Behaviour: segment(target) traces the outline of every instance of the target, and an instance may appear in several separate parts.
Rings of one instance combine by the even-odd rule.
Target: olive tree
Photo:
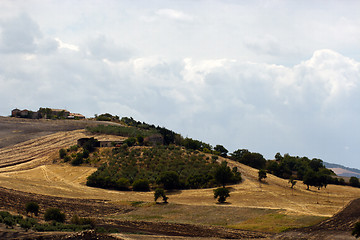
[[[214,198],[219,200],[218,201],[219,203],[223,203],[225,202],[227,197],[230,197],[230,193],[229,189],[228,189],[224,187],[221,187],[214,190]]]

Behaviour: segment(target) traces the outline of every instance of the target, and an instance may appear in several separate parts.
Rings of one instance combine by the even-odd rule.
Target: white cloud
[[[59,39],[60,38],[55,38],[55,39],[58,43],[59,48],[62,49],[66,49],[74,51],[79,51],[80,49],[79,47],[73,44],[66,43]]]
[[[215,144],[222,144],[231,151],[237,148],[248,148],[271,157],[278,152],[319,157],[332,162],[346,161],[354,166],[360,153],[356,145],[360,140],[360,89],[360,57],[359,52],[360,32],[355,30],[360,20],[357,3],[351,2],[346,5],[335,1],[332,6],[325,4],[315,4],[310,8],[304,4],[290,4],[286,2],[267,2],[266,6],[259,7],[253,2],[246,3],[235,1],[192,1],[187,4],[159,1],[155,3],[144,2],[132,3],[120,1],[109,4],[91,4],[80,10],[67,3],[55,4],[51,1],[43,3],[10,1],[0,4],[0,106],[0,115],[8,115],[13,107],[35,109],[46,106],[58,108],[65,108],[91,116],[105,112],[125,116],[132,116],[136,119],[164,126],[192,137]],[[349,147],[345,152],[344,145]]]
[[[170,19],[185,21],[189,21],[193,20],[193,17],[190,16],[181,11],[172,9],[160,9],[156,11],[156,14],[160,16],[166,17]]]

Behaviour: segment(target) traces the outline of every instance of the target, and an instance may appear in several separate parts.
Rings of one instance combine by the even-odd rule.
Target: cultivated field
[[[22,121],[18,119],[0,118],[0,144],[0,193],[2,197],[3,207],[15,211],[21,211],[23,202],[35,197],[44,208],[48,205],[60,205],[68,215],[76,214],[84,216],[90,215],[95,216],[111,223],[129,230],[138,228],[144,232],[155,233],[162,235],[176,235],[192,237],[236,237],[251,238],[256,236],[274,238],[271,234],[293,227],[301,227],[315,224],[334,215],[352,200],[360,197],[360,189],[349,187],[330,185],[325,189],[319,190],[313,188],[309,191],[300,181],[295,185],[295,189],[291,189],[288,181],[268,174],[266,183],[260,184],[257,180],[258,171],[242,164],[226,159],[230,166],[237,166],[242,174],[243,182],[239,184],[230,186],[231,194],[227,204],[217,204],[213,197],[213,190],[209,189],[176,191],[169,194],[169,205],[153,204],[153,193],[123,192],[92,188],[85,186],[86,178],[97,169],[89,167],[74,167],[67,164],[56,162],[59,149],[75,145],[78,138],[93,136],[85,132],[84,126],[94,123],[72,121],[54,121],[34,122],[36,131],[31,129],[32,121]],[[347,229],[342,229],[341,236],[352,239]],[[237,229],[256,231],[262,231],[259,233],[238,231]],[[360,212],[357,217],[353,215],[352,222],[360,218]],[[142,236],[131,235],[132,239],[138,239]],[[95,138],[108,138],[108,136],[100,135]],[[204,231],[194,228],[200,225]],[[153,231],[149,223],[154,224],[153,229],[158,229]],[[159,229],[170,229],[161,233]],[[220,232],[203,235],[212,231]],[[181,227],[186,230],[176,232]],[[221,157],[218,161],[226,161]],[[5,130],[2,126],[9,126]],[[105,208],[99,212],[95,210]]]

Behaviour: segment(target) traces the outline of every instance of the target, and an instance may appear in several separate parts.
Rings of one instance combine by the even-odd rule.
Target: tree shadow
[[[181,194],[182,192],[182,190],[174,189],[172,190],[166,190],[166,194],[168,195],[172,195]]]
[[[233,204],[231,202],[227,202],[219,203],[221,202],[216,202],[217,205],[229,205]]]

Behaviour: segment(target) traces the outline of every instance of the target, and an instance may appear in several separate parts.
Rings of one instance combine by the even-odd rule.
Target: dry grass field
[[[1,135],[4,147],[0,148],[0,187],[23,192],[55,197],[79,199],[100,200],[110,204],[130,207],[131,211],[124,213],[115,212],[104,217],[108,219],[123,221],[142,221],[190,224],[198,224],[210,226],[220,226],[232,229],[241,229],[268,232],[279,232],[289,228],[303,227],[315,224],[334,215],[352,200],[360,197],[360,188],[330,185],[325,189],[318,190],[314,188],[308,189],[299,181],[292,190],[288,181],[269,174],[264,183],[260,184],[257,179],[258,171],[242,164],[227,159],[219,158],[219,161],[228,161],[230,166],[237,166],[242,174],[243,179],[242,183],[230,186],[231,195],[226,204],[217,204],[213,197],[213,189],[190,190],[176,191],[169,193],[169,205],[154,204],[153,192],[123,192],[86,187],[85,183],[88,176],[97,169],[81,166],[77,167],[53,161],[58,158],[58,149],[75,145],[78,138],[93,136],[86,133],[84,129],[64,129],[42,132],[21,142],[14,144],[13,138],[10,144],[6,144],[3,138],[6,134],[10,140],[11,135],[23,131],[20,126],[18,130],[13,128],[7,132],[3,131]],[[109,138],[99,134],[97,138]]]

